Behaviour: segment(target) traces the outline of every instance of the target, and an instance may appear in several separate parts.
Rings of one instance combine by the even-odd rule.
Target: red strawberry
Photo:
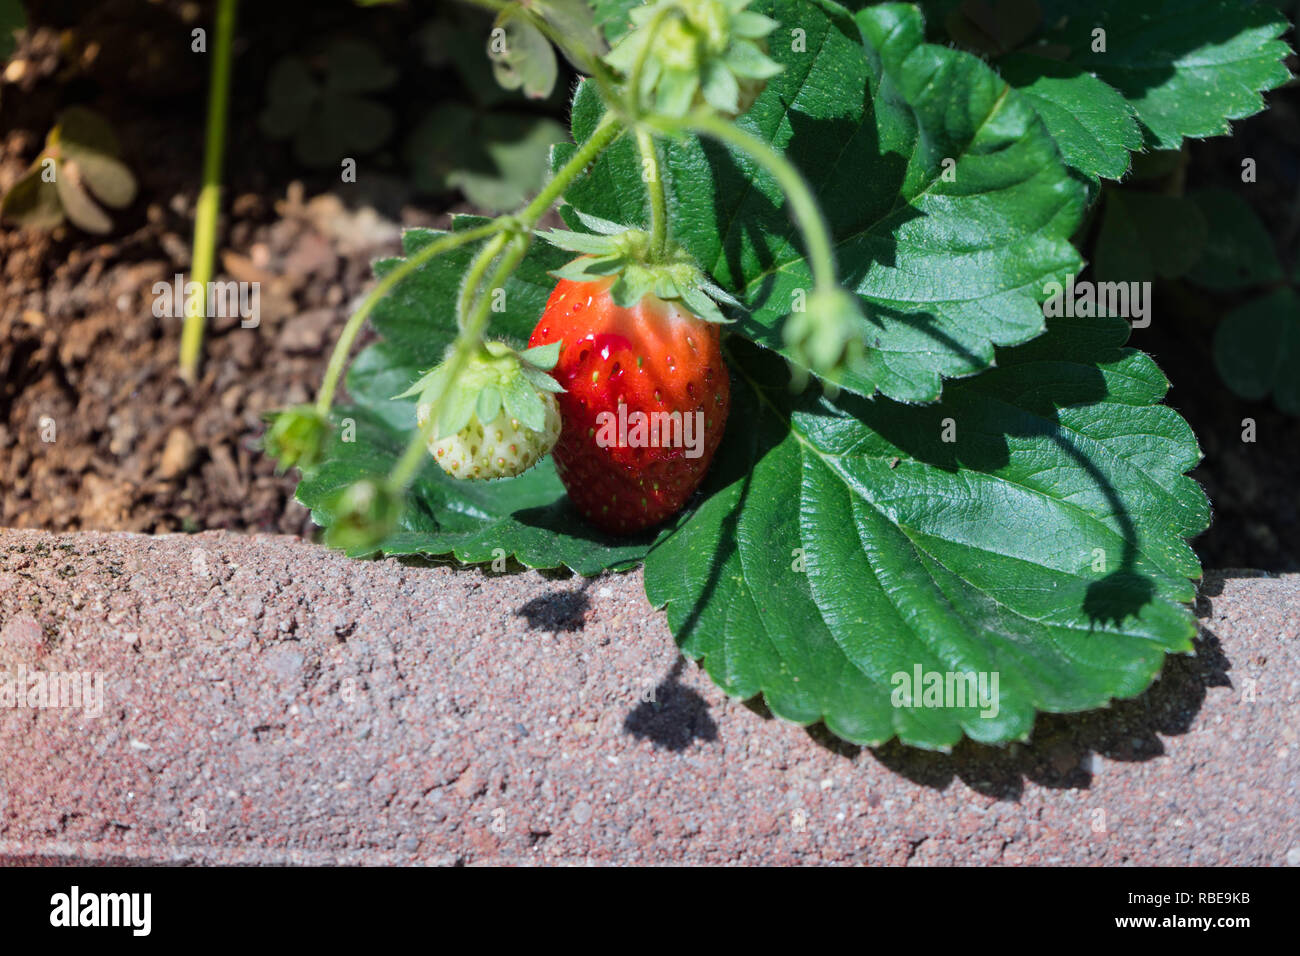
[[[566,390],[557,395],[563,424],[554,452],[557,469],[574,504],[594,525],[611,532],[628,534],[653,526],[680,510],[703,479],[723,435],[729,408],[729,376],[721,352],[718,326],[697,317],[678,302],[646,295],[630,309],[618,306],[608,294],[613,278],[587,282],[563,279],[558,282],[529,341],[530,347],[562,341],[559,359],[551,373]]]

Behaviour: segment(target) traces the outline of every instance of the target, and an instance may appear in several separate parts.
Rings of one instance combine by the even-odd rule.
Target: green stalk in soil
[[[202,188],[197,203],[191,267],[191,282],[198,283],[186,306],[180,350],[180,374],[190,385],[197,381],[206,321],[208,285],[212,278],[215,256],[223,158],[225,149],[233,39],[236,16],[237,0],[218,0],[212,56]]]

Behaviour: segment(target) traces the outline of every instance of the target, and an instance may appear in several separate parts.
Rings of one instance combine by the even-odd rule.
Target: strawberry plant
[[[380,53],[364,41],[339,37],[324,45],[318,58],[284,57],[272,68],[267,87],[267,103],[258,121],[264,133],[273,140],[292,138],[295,157],[304,165],[312,167],[337,165],[344,157],[366,154],[380,147],[391,134],[395,122],[389,110],[365,95],[389,88],[397,79],[397,70],[385,63]]]
[[[1197,559],[1188,542],[1209,524],[1209,502],[1187,472],[1201,456],[1188,425],[1162,402],[1168,383],[1151,359],[1125,345],[1129,327],[1113,305],[1061,311],[1046,306],[1085,266],[1077,245],[1108,181],[1125,176],[1135,154],[1226,131],[1228,121],[1262,109],[1262,91],[1286,82],[1284,20],[1274,7],[1217,0],[1045,0],[1039,3],[838,3],[833,0],[519,0],[474,0],[526,33],[534,62],[539,33],[585,74],[571,105],[571,139],[552,148],[552,177],[533,200],[497,219],[457,216],[449,231],[408,230],[402,257],[375,263],[376,286],[344,328],[315,404],[283,412],[267,438],[281,465],[302,468],[298,494],[333,544],[353,555],[432,555],[597,573],[643,565],[646,591],[682,645],[730,695],[763,698],[774,713],[802,724],[819,721],[848,741],[947,748],[964,736],[994,743],[1027,737],[1037,711],[1080,711],[1143,692],[1170,653],[1191,652]],[[703,416],[700,451],[600,439],[602,426],[637,412]],[[935,701],[916,675],[995,674],[997,701]],[[491,480],[464,480],[440,464],[439,446],[474,461],[483,435],[493,438]],[[367,320],[380,335],[347,368],[348,403],[334,404],[353,345]],[[1143,246],[1159,261],[1178,259],[1180,234],[1157,231]],[[499,456],[496,424],[527,434],[528,454]],[[557,204],[567,227],[535,238],[540,219]],[[555,440],[550,401],[563,419],[554,454],[527,468]],[[518,72],[531,60],[497,51]]]
[[[99,203],[115,208],[124,208],[134,202],[137,186],[133,174],[121,159],[117,137],[106,120],[85,107],[70,107],[61,113],[56,124],[47,136],[45,146],[26,173],[13,184],[0,202],[0,218],[31,228],[51,230],[66,219],[87,232],[102,234],[111,231],[112,221]]]

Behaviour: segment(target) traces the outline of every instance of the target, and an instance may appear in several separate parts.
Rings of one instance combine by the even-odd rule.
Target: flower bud
[[[837,372],[858,366],[865,355],[866,318],[857,296],[840,288],[814,290],[808,297],[805,310],[791,313],[786,321],[783,331],[785,342],[793,360],[800,366],[824,377],[833,377]]]
[[[677,117],[706,104],[722,115],[733,118],[749,108],[770,79],[783,68],[768,57],[764,39],[777,25],[776,21],[746,9],[752,0],[661,0],[630,11],[634,28],[622,37],[606,58],[606,62],[631,80],[639,73],[638,95],[642,104],[660,113]]]
[[[321,459],[330,430],[329,423],[312,405],[301,405],[275,414],[263,440],[264,449],[277,461],[277,472],[282,473],[294,467],[307,472]]]
[[[327,509],[335,518],[325,533],[324,540],[327,546],[345,551],[350,554],[364,554],[374,552],[383,540],[396,530],[402,509],[400,497],[385,485],[372,479],[362,479],[347,486],[333,496],[327,505]]]

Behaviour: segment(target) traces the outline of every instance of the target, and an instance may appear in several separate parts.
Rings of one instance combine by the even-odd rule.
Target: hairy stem
[[[214,44],[212,55],[202,188],[197,202],[190,280],[197,284],[186,306],[180,349],[180,374],[190,384],[197,382],[207,311],[207,290],[213,274],[230,85],[233,38],[236,16],[237,0],[219,0],[216,13]]]
[[[477,228],[441,236],[401,262],[380,279],[345,325],[334,347],[316,403],[317,410],[323,415],[328,413],[341,378],[348,355],[364,323],[375,307],[394,286],[425,263],[442,254],[465,244],[482,239],[500,228],[495,221]]]
[[[718,116],[705,112],[699,112],[680,120],[659,116],[646,117],[643,122],[668,135],[685,131],[711,137],[739,149],[768,171],[777,181],[791,205],[794,218],[804,240],[815,285],[822,290],[838,287],[836,263],[828,224],[806,181],[794,165],[763,141]]]
[[[643,165],[643,175],[650,201],[651,231],[651,262],[661,262],[666,253],[668,237],[667,207],[665,189],[660,172],[659,156],[652,136],[646,129],[638,127],[636,134]]]
[[[626,130],[613,112],[607,111],[589,137],[535,198],[518,214],[517,219],[525,229],[532,229],[577,177],[616,139]]]
[[[623,131],[611,114],[606,115],[591,136],[556,174],[547,186],[518,216],[498,218],[480,227],[440,237],[399,264],[378,282],[346,324],[334,348],[316,404],[317,409],[323,416],[329,413],[348,355],[366,319],[380,300],[397,284],[420,267],[440,255],[464,244],[482,239],[488,236],[502,234],[512,222],[526,230],[533,228],[554,202],[581,172]],[[467,290],[471,296],[477,288],[477,282],[471,285],[467,282],[462,288],[462,302]],[[458,324],[468,312],[468,305],[462,305],[458,310]]]
[[[469,336],[469,322],[478,291],[487,270],[503,249],[509,238],[505,233],[501,232],[495,235],[479,252],[472,261],[462,281],[457,303],[457,320],[459,333],[462,338]]]

